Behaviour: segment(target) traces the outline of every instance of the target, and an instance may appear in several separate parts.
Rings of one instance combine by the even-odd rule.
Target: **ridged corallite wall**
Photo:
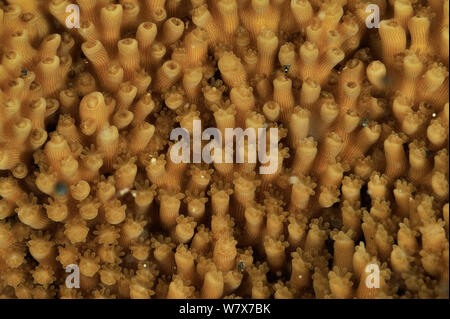
[[[67,28],[69,0],[1,0],[0,11],[0,298],[448,298],[449,274],[448,134],[449,126],[449,0],[144,0],[79,0],[81,27]],[[246,163],[178,163],[169,156],[174,142],[168,138],[173,128],[183,127],[192,135],[195,120],[201,120],[202,129],[216,126],[223,134],[226,128],[278,128],[278,167],[270,174],[259,174],[260,163],[250,163],[247,149],[242,150]],[[80,289],[66,287],[67,265],[80,266]],[[366,286],[368,264],[380,269],[380,288]],[[379,28],[367,28],[366,19],[373,20],[366,8],[372,3],[380,8]]]

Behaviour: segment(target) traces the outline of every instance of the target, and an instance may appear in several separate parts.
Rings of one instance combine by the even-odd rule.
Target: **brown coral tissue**
[[[223,298],[328,299],[357,298],[432,299],[449,297],[449,0],[0,0],[0,298],[184,298]],[[171,156],[181,142],[170,135],[177,127],[192,137],[199,121],[202,129],[217,128],[223,135],[229,129],[278,129],[275,151],[279,163],[270,174],[260,174],[263,162],[252,163],[247,139],[240,150],[243,161],[178,161]],[[230,150],[230,144],[221,141],[213,151]]]

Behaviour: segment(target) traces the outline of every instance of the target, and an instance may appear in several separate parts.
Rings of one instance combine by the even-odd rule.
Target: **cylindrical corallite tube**
[[[337,48],[331,48],[326,51],[323,56],[319,59],[315,75],[312,75],[311,78],[315,80],[318,84],[323,85],[325,81],[328,77],[335,66],[344,59],[345,53],[341,49]]]
[[[196,283],[197,279],[197,274],[194,259],[196,255],[185,245],[178,245],[174,256],[177,267],[177,274],[182,277],[184,281],[189,281],[192,283]]]
[[[225,90],[225,86],[222,81],[214,81],[213,85],[207,85],[202,88],[203,95],[205,102],[207,106],[211,107],[216,104],[216,105],[220,105],[222,101],[222,97],[223,93]]]
[[[292,286],[301,291],[310,285],[311,281],[311,270],[312,266],[311,261],[311,256],[305,253],[301,248],[297,248],[295,252],[291,253],[292,257],[292,267],[291,276],[289,281]]]
[[[62,88],[63,82],[58,74],[60,66],[60,58],[57,56],[53,56],[42,60],[38,63],[36,73],[36,78],[42,86],[43,94],[48,97],[57,97],[58,91]]]
[[[406,29],[408,25],[408,20],[413,17],[414,13],[414,8],[413,8],[411,3],[407,1],[395,1],[394,6],[394,17],[404,29]]]
[[[370,259],[370,254],[367,252],[363,242],[359,242],[361,243],[355,247],[355,251],[353,255],[353,269],[356,281],[359,281],[362,275],[365,271],[365,266],[369,263]]]
[[[160,92],[164,92],[178,81],[182,77],[181,70],[180,66],[178,62],[172,60],[168,60],[158,69],[154,83],[154,87],[155,91]]]
[[[150,47],[149,54],[148,52],[149,60],[149,69],[154,70],[158,68],[162,63],[162,58],[166,55],[167,51],[167,49],[162,43],[158,41],[154,41]]]
[[[359,201],[360,200],[360,196],[361,188],[364,182],[363,181],[359,176],[351,174],[352,175],[346,176],[343,177],[341,190],[342,192],[342,201],[347,201],[350,203],[355,203]]]
[[[213,171],[210,169],[202,169],[195,167],[195,168],[189,171],[189,173],[191,177],[187,186],[187,190],[191,192],[196,193],[206,191],[211,180],[211,175]]]
[[[230,96],[231,102],[235,105],[236,109],[236,125],[240,127],[244,127],[247,112],[253,110],[255,106],[255,99],[252,87],[244,85],[240,85],[240,86],[232,88],[230,92]]]
[[[125,80],[130,80],[134,72],[138,70],[140,66],[140,54],[137,40],[132,38],[125,38],[127,39],[122,39],[118,41],[117,45],[118,49],[118,59],[120,64],[124,70],[124,74]]]
[[[176,226],[177,222],[177,218],[180,214],[179,210],[180,210],[182,194],[176,194],[172,195],[164,192],[160,196],[160,220],[163,227],[167,229],[171,229]]]
[[[0,194],[2,197],[2,199],[6,200],[9,202],[15,202],[19,200],[24,198],[25,194],[16,180],[11,177],[7,177],[3,178],[4,177],[0,178]]]
[[[381,41],[383,60],[387,67],[392,67],[394,63],[394,58],[396,54],[403,52],[406,48],[406,41],[407,41],[405,29],[401,26],[399,22],[394,19],[388,20],[382,20],[379,25],[379,33]]]
[[[367,78],[372,85],[378,90],[384,90],[385,88],[385,79],[387,72],[386,66],[380,61],[376,60],[377,61],[373,61],[367,66],[366,71]]]
[[[54,269],[56,261],[56,253],[55,244],[53,240],[51,240],[49,236],[38,232],[37,234],[33,234],[30,239],[27,243],[28,248],[31,256],[42,265],[49,266]]]
[[[143,122],[144,122],[148,115],[154,110],[155,106],[155,104],[150,93],[145,93],[147,94],[142,95],[136,103],[133,111],[134,117],[132,122],[132,126],[137,126]]]
[[[316,249],[320,250],[323,249],[326,240],[328,236],[327,231],[319,228],[320,227],[316,224],[312,224],[311,222],[310,228],[307,235],[305,243],[305,252],[313,253],[311,252]]]
[[[265,252],[270,269],[276,274],[283,271],[285,264],[286,255],[285,250],[290,244],[284,240],[283,236],[277,239],[274,239],[268,236],[266,236],[263,243]]]
[[[188,100],[191,103],[197,104],[199,102],[201,90],[201,82],[203,77],[202,70],[199,66],[195,68],[186,68],[184,71],[182,82],[185,93]]]
[[[154,256],[157,262],[160,266],[163,273],[168,274],[172,274],[174,273],[174,269],[176,265],[174,257],[173,246],[173,244],[162,243],[158,243],[157,247],[155,247],[154,252]]]
[[[385,173],[387,177],[391,182],[403,174],[408,168],[408,161],[403,147],[403,143],[406,142],[406,137],[402,134],[398,134],[392,133],[384,142],[384,149],[386,160],[386,166]]]
[[[256,188],[260,185],[260,181],[252,179],[252,177],[241,176],[235,172],[235,177],[233,181],[234,187],[234,191],[233,195],[235,203],[234,204],[235,212],[234,210],[235,216],[238,220],[242,220],[242,219],[246,204],[252,202],[255,198]]]
[[[61,165],[61,160],[71,155],[71,151],[66,139],[65,139],[60,135],[54,132],[50,139],[45,145],[44,152],[48,159],[54,169],[59,169]]]
[[[28,30],[24,29],[20,30],[15,30],[10,36],[9,43],[9,47],[13,50],[20,52],[25,66],[29,66],[32,62],[33,58],[37,52],[36,51],[31,44]]]
[[[337,155],[341,152],[343,144],[342,138],[334,132],[330,132],[324,139],[321,144],[322,147],[319,150],[315,163],[314,167],[314,171],[319,175],[326,169],[327,163],[331,160],[335,159]]]
[[[310,177],[304,177],[302,176],[298,177],[294,175],[291,177],[289,182],[292,184],[289,207],[289,212],[294,212],[298,210],[302,210],[307,208],[309,204],[310,198],[315,194],[314,189],[317,186],[312,181]]]
[[[373,145],[379,140],[381,133],[382,128],[378,123],[373,122],[366,126],[360,129],[354,141],[349,143],[346,148],[342,156],[343,162],[353,163],[355,159],[360,157],[364,155],[370,148]]]
[[[88,252],[81,256],[79,265],[80,269],[80,285],[83,290],[89,290],[93,288],[98,284],[99,278],[98,271],[100,270],[99,259],[97,256],[95,259],[95,253]]]
[[[298,142],[296,146],[294,147],[295,151],[294,161],[292,165],[293,173],[299,175],[308,175],[308,174],[312,167],[317,154],[317,142],[311,137],[306,137]]]
[[[99,208],[101,204],[98,200],[94,200],[90,197],[80,202],[77,206],[78,207],[80,216],[85,220],[92,220],[96,218],[98,216]]]
[[[137,92],[137,88],[127,81],[120,84],[116,93],[117,109],[118,110],[128,109],[131,105],[133,102],[136,96]]]
[[[415,53],[411,53],[406,55],[403,59],[403,75],[401,80],[399,84],[399,88],[402,93],[402,96],[405,96],[409,98],[414,99],[415,94],[416,84],[423,72],[424,67],[423,63]]]
[[[238,289],[241,285],[243,277],[243,274],[236,270],[232,270],[223,274],[224,287],[224,291],[223,293],[224,295],[228,295],[232,293]]]
[[[341,231],[333,233],[332,237],[334,241],[334,257],[333,266],[335,267],[344,268],[351,272],[353,269],[353,255],[355,246],[354,241],[351,236],[354,234],[351,230],[345,233]]]
[[[375,236],[375,240],[377,248],[377,253],[378,253],[377,257],[382,261],[386,261],[390,258],[394,242],[393,237],[389,235],[387,231],[383,225],[378,225],[377,230]]]
[[[135,242],[144,231],[144,228],[147,223],[146,221],[138,218],[136,219],[130,218],[132,217],[127,217],[124,223],[121,224],[121,236],[119,240],[120,244],[124,247],[130,248],[132,243]]]
[[[314,13],[313,7],[311,5],[310,1],[304,0],[293,0],[291,1],[290,2],[290,6],[293,14],[297,23],[301,29],[304,29],[309,23]]]
[[[104,77],[107,72],[108,65],[110,60],[108,53],[101,42],[98,39],[93,41],[87,41],[82,44],[82,48],[83,52],[87,58],[92,64],[100,80]]]
[[[105,219],[109,224],[115,225],[119,224],[125,220],[126,216],[126,205],[121,205],[121,202],[118,200],[114,200],[114,199],[105,203],[103,206],[104,213]]]
[[[122,32],[126,32],[135,31],[138,25],[138,17],[140,13],[141,9],[141,8],[137,3],[131,2],[126,2],[122,4],[123,10],[123,17],[122,24],[121,29],[122,27]]]
[[[413,230],[409,225],[409,223],[400,223],[399,225],[400,227],[397,233],[397,238],[398,246],[405,250],[407,254],[411,256],[418,252],[419,247],[418,244],[416,237],[417,237],[417,231]]]
[[[131,138],[130,142],[130,152],[133,154],[137,154],[145,149],[148,144],[153,136],[155,132],[155,127],[151,124],[147,122],[143,122],[131,129],[130,138]]]
[[[408,27],[411,38],[411,42],[410,49],[417,52],[429,52],[430,50],[429,39],[430,41],[430,30],[431,20],[429,16],[425,13],[426,14],[418,14],[409,19],[407,27]]]
[[[155,40],[157,33],[157,25],[152,22],[147,21],[140,24],[137,29],[136,34],[136,39],[138,43],[141,61],[143,67],[148,68],[150,64],[150,57],[149,53],[151,46]]]
[[[306,221],[304,221],[298,220],[302,218],[297,218],[294,216],[289,216],[288,219],[289,223],[287,228],[289,237],[288,238],[289,245],[292,249],[296,249],[303,246],[305,242],[306,236],[306,227],[307,229]]]
[[[146,166],[146,170],[147,176],[151,182],[157,185],[157,186],[161,186],[165,184],[166,169],[165,168],[166,161],[165,161],[164,157],[160,157],[158,158],[152,158]]]
[[[274,101],[268,101],[263,105],[263,109],[262,110],[264,115],[267,120],[274,122],[276,122],[280,117],[281,112],[280,107],[278,103]]]
[[[108,117],[109,115],[106,110],[105,102],[103,94],[99,92],[93,92],[85,96],[84,96],[80,103],[79,110],[79,115],[82,122],[91,118],[94,122],[96,132],[99,131],[103,126],[107,125],[108,121]]]
[[[162,27],[162,34],[161,32],[160,38],[161,42],[165,44],[165,45],[169,45],[175,42],[180,39],[183,34],[185,27],[185,26],[182,20],[178,18],[174,17],[167,19],[164,23]]]
[[[218,299],[222,297],[223,293],[224,286],[224,282],[222,272],[212,270],[214,271],[209,271],[204,275],[203,286],[202,284],[201,294],[202,298],[209,299]]]
[[[133,186],[137,172],[137,167],[135,163],[136,158],[131,158],[128,160],[120,160],[115,166],[116,170],[114,174],[116,185],[117,190],[121,190],[130,188]]]
[[[41,206],[36,203],[37,202],[35,197],[30,197],[30,200],[22,201],[18,201],[18,206],[15,210],[17,214],[19,220],[24,224],[34,229],[40,230],[45,228],[49,225],[50,221],[45,215]]]
[[[168,299],[183,299],[190,298],[194,291],[195,291],[195,287],[186,285],[181,278],[174,277],[168,287],[168,289],[166,297]]]
[[[30,134],[29,142],[32,150],[36,150],[42,146],[44,146],[43,145],[47,139],[47,137],[48,135],[46,130],[42,129],[34,129],[36,130],[32,130]]]
[[[334,297],[341,299],[348,299],[352,298],[354,294],[353,289],[353,282],[351,281],[352,273],[347,271],[348,270],[338,267],[334,267],[333,270],[328,273],[329,283],[331,292]]]
[[[366,248],[369,253],[373,255],[377,254],[377,249],[375,241],[375,237],[377,225],[376,221],[375,221],[373,216],[371,216],[368,212],[364,212],[363,215],[363,222],[361,226],[363,233],[365,239],[366,237]],[[371,212],[375,210],[372,207]]]
[[[1,150],[0,151],[0,169],[5,170],[11,169],[17,165],[20,161],[20,154],[17,149],[11,148],[9,149],[5,147]]]
[[[202,4],[192,10],[192,20],[194,24],[198,27],[203,28],[209,36],[209,42],[213,43],[217,42],[218,39],[221,32],[218,28],[217,24],[214,18],[208,8],[207,4]]]
[[[346,165],[339,162],[330,162],[326,169],[320,177],[319,181],[319,185],[324,186],[329,186],[336,187],[340,186],[343,178],[344,171],[348,171],[349,167]]]
[[[226,127],[227,128],[235,129],[235,119],[236,109],[234,104],[231,104],[223,108],[213,106],[212,108],[214,112],[214,118],[218,129],[220,130],[222,138],[222,143],[224,143],[225,131]]]
[[[209,250],[211,245],[212,236],[210,232],[204,225],[200,225],[197,229],[197,233],[195,234],[193,239],[191,243],[191,249],[192,249],[199,254],[205,255]]]
[[[187,34],[184,40],[184,47],[186,51],[186,65],[191,66],[195,66],[197,67],[204,63],[207,57],[208,49],[208,40],[210,35],[202,28],[196,28]]]
[[[389,182],[385,175],[377,172],[373,172],[370,177],[368,184],[367,182],[368,189],[368,193],[369,193],[372,200],[375,199],[385,200],[388,195],[388,184]]]
[[[166,179],[166,185],[175,187],[179,185],[179,181],[182,177],[186,169],[188,164],[183,162],[177,163],[173,162],[171,156],[171,151],[175,144],[171,144],[173,145],[170,145],[167,152]]]
[[[410,271],[410,267],[411,257],[401,248],[396,245],[393,245],[393,247],[392,252],[390,256],[390,260],[392,267],[392,269],[395,273],[400,274],[404,272],[408,272]]]
[[[69,157],[64,158],[61,162],[60,172],[62,180],[70,184],[77,183],[79,180],[79,174],[77,174],[79,166],[78,162],[73,156],[69,156]]]
[[[245,49],[242,55],[242,58],[244,63],[244,67],[249,77],[250,77],[256,73],[257,69],[258,56],[257,51],[251,48],[246,48],[248,49]]]
[[[273,79],[273,84],[274,89],[273,94],[273,100],[279,104],[281,113],[280,118],[282,122],[286,125],[288,124],[289,120],[295,104],[295,101],[292,90],[292,80],[284,75],[282,74]]]
[[[69,142],[74,142],[72,141],[80,142],[81,140],[81,136],[79,132],[77,127],[75,125],[75,119],[68,114],[62,114],[59,118],[57,126],[56,131],[60,134]]]
[[[176,224],[175,228],[173,232],[173,236],[176,242],[179,243],[183,243],[181,244],[187,243],[191,240],[194,234],[194,230],[197,224],[192,217],[186,217],[183,215],[181,215],[176,218]]]
[[[245,236],[249,243],[255,244],[260,239],[263,228],[264,208],[259,205],[254,205],[254,208],[252,205],[248,205],[245,211],[244,215],[246,223],[245,226]]]
[[[301,88],[300,95],[300,105],[305,108],[307,109],[311,109],[314,104],[319,99],[321,90],[321,86],[316,82],[310,78],[307,78],[303,83]]]
[[[297,105],[289,114],[288,127],[289,131],[290,145],[292,149],[297,149],[299,141],[305,139],[308,135],[310,128],[310,124],[311,112]]]
[[[276,56],[276,51],[278,47],[278,42],[279,44],[278,38],[273,31],[269,30],[262,30],[260,34],[259,34],[257,38],[258,60],[258,64],[257,68],[259,72],[268,76],[273,70],[274,61]]]
[[[229,211],[230,199],[230,195],[231,195],[233,191],[231,189],[215,190],[212,189],[208,194],[210,195],[211,199],[212,213],[215,215],[224,215]]]
[[[362,210],[358,207],[360,207],[360,202],[351,203],[348,201],[344,201],[341,209],[342,217],[344,227],[343,230],[352,230],[355,234],[355,239],[360,238],[361,232],[361,220]]]
[[[409,217],[410,207],[410,199],[414,190],[414,185],[406,181],[400,179],[395,181],[393,193],[394,195],[396,205],[395,210],[395,214],[403,218]]]
[[[217,9],[219,13],[221,19],[220,20],[219,25],[226,35],[221,38],[229,40],[235,33],[238,28],[239,24],[238,5],[237,0],[219,0],[217,3]]]
[[[447,128],[443,125],[441,124],[439,120],[431,120],[426,132],[428,141],[430,142],[433,149],[439,149],[443,147],[445,143],[445,142],[448,138],[448,126]]]
[[[101,36],[98,29],[92,22],[88,21],[83,21],[80,23],[80,27],[78,30],[79,35],[86,41],[94,41],[100,38]]]

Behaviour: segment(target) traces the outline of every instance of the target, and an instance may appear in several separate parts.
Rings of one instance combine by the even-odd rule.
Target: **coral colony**
[[[448,153],[449,107],[449,0],[0,0],[0,298],[449,298],[449,157]],[[214,138],[194,137],[194,130],[208,135],[207,128],[215,128]],[[240,132],[225,139],[228,131]]]

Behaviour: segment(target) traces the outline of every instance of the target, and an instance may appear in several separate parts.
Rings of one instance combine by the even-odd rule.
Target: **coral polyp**
[[[449,281],[449,0],[0,0],[0,298],[280,298],[448,298]],[[247,137],[237,149],[223,139],[210,150],[204,137],[195,134],[212,127],[224,138],[229,130],[258,130],[256,147]],[[174,158],[183,142],[172,137],[176,128],[189,136],[187,161]],[[79,288],[66,285],[68,266],[79,268]],[[226,161],[227,152],[240,155],[242,161]],[[215,161],[195,160],[209,150]],[[251,161],[259,150],[258,161]]]

